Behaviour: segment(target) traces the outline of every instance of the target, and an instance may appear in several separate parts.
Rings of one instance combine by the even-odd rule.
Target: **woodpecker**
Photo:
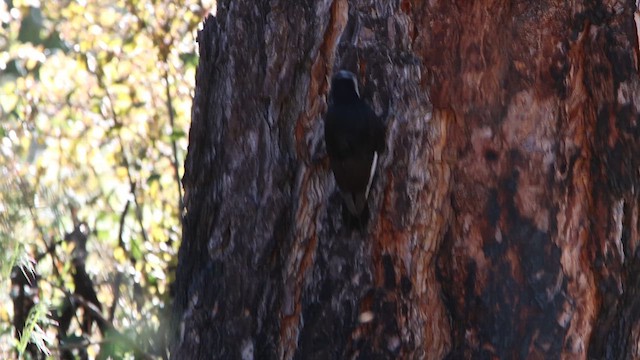
[[[379,154],[385,150],[385,127],[381,120],[368,105],[360,97],[356,76],[351,72],[342,69],[333,77],[330,92],[330,103],[325,119],[324,137],[327,151],[330,161],[330,166],[347,208],[354,217],[360,218],[367,207],[367,200],[375,172]]]

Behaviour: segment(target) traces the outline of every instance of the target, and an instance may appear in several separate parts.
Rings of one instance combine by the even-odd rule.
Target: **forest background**
[[[0,3],[0,286],[0,359],[44,351],[52,357],[82,353],[93,357],[99,354],[124,356],[136,352],[154,356],[166,356],[166,328],[160,326],[169,312],[169,293],[180,239],[181,185],[197,59],[195,36],[203,18],[216,9],[214,0],[157,0],[71,1],[5,0]],[[105,317],[85,327],[91,315],[91,288]],[[59,328],[61,319],[69,328]]]

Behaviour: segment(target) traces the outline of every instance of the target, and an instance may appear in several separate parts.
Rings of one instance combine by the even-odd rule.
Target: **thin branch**
[[[38,262],[47,254],[50,254],[52,258],[52,268],[56,278],[60,284],[63,282],[61,275],[58,270],[57,264],[61,262],[56,252],[54,251],[57,244],[59,244],[55,240],[51,239],[52,243],[48,244],[46,239],[46,235],[44,229],[40,225],[37,220],[37,218],[33,204],[27,193],[26,194],[25,186],[27,186],[23,180],[20,180],[18,187],[20,190],[22,198],[24,203],[28,205],[28,209],[34,226],[37,230],[41,238],[45,245],[46,251],[43,256],[37,255]]]
[[[131,167],[124,145],[124,141],[123,141],[119,131],[116,131],[116,137],[120,146],[123,160],[130,186],[132,195],[136,206],[136,217],[138,221],[143,239],[146,243],[148,240],[148,236],[143,224],[142,211],[135,192],[135,182],[131,173]],[[89,71],[95,76],[99,86],[104,90],[106,96],[109,101],[109,107],[114,124],[114,128],[122,125],[116,112],[114,106],[113,97],[110,92],[109,89],[104,82],[102,68],[98,65],[95,71]],[[102,116],[107,120],[105,115],[101,111]],[[87,61],[87,57],[85,55],[85,61]],[[92,68],[87,65],[87,69]]]
[[[173,155],[172,164],[174,168],[175,176],[175,180],[177,185],[179,197],[178,202],[178,207],[179,211],[178,214],[182,214],[184,205],[183,200],[182,187],[179,174],[179,164],[177,148],[177,144],[174,136],[170,136]],[[172,98],[170,90],[168,70],[169,66],[168,62],[165,61],[165,67],[164,76],[165,84],[166,100],[166,104],[169,115],[169,120],[171,128],[172,134],[175,130],[174,111],[172,102]]]
[[[120,220],[119,227],[118,240],[118,244],[121,248],[125,249],[125,246],[123,238],[123,234],[125,223],[126,215],[127,215],[130,204],[130,200],[127,200],[124,208],[121,215]]]
[[[112,322],[115,316],[115,312],[117,305],[121,293],[120,288],[120,286],[122,282],[122,272],[117,272],[114,287],[114,292],[113,301],[111,306],[109,310],[109,321]]]
[[[112,304],[109,310],[109,321],[112,322],[114,318],[117,305],[121,292],[120,287],[122,280],[122,276],[121,272],[118,272],[114,284],[114,296]],[[119,229],[118,238],[118,243],[121,248],[125,251],[125,246],[123,238],[123,234],[125,223],[126,216],[130,205],[130,200],[127,200],[124,208],[120,217]]]

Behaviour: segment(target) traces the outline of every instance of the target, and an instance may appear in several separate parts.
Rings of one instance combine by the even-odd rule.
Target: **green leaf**
[[[147,179],[146,184],[147,182],[147,186],[148,185],[156,181],[159,181],[160,177],[160,174],[153,172]]]
[[[41,9],[33,7],[28,8],[28,13],[23,19],[20,28],[18,36],[18,40],[23,43],[30,42],[36,45],[42,43],[40,34],[43,29],[43,17]]]
[[[180,54],[180,58],[181,60],[186,66],[191,67],[197,67],[199,59],[195,52],[191,53],[186,53]]]
[[[173,131],[170,136],[170,138],[172,141],[176,141],[185,137],[186,135],[186,133],[182,130],[173,130]]]

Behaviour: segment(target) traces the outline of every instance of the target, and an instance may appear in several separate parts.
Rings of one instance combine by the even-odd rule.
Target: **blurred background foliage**
[[[0,286],[0,358],[48,358],[165,357],[171,283],[180,237],[182,164],[186,151],[191,102],[197,61],[195,35],[204,17],[215,9],[215,0],[12,0],[1,0],[0,13]]]

